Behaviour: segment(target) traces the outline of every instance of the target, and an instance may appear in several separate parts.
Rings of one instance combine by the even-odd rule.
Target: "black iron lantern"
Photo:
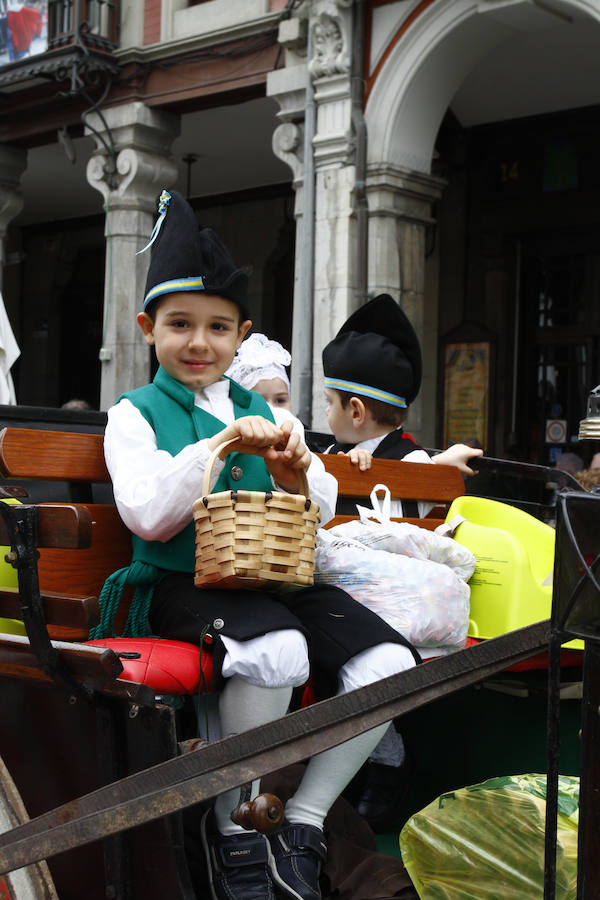
[[[591,391],[588,398],[587,414],[586,418],[580,421],[579,440],[589,440],[593,439],[600,440],[600,385],[599,385]]]

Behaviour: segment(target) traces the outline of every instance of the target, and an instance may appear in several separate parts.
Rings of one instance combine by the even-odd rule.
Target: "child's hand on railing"
[[[360,471],[365,471],[371,468],[372,453],[364,448],[356,449],[358,448],[353,448],[345,454],[341,451],[337,454],[339,455],[347,455],[353,465],[358,466]]]
[[[482,456],[484,451],[478,448],[473,448],[465,444],[460,443],[456,443],[444,451],[432,457],[432,461],[437,464],[452,465],[456,466],[461,472],[467,475],[474,475],[478,473],[466,464],[470,459]]]

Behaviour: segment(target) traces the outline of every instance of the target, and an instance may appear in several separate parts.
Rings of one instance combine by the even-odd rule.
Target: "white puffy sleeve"
[[[127,399],[123,399],[109,410],[104,442],[105,459],[112,481],[116,505],[123,520],[129,529],[143,539],[166,541],[183,529],[192,520],[192,503],[201,496],[204,472],[209,458],[208,439],[201,440],[187,446],[175,456],[157,448],[155,433],[140,411]],[[223,462],[216,459],[212,475],[212,487],[223,468]]]

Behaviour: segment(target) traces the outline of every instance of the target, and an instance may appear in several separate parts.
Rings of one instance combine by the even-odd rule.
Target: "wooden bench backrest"
[[[457,497],[465,493],[463,477],[456,467],[450,466],[408,462],[404,463],[393,460],[373,459],[370,470],[359,471],[346,456],[329,454],[318,454],[328,471],[335,476],[338,482],[338,493],[340,497],[356,498],[364,506],[371,507],[370,495],[375,484],[385,484],[389,489],[393,498],[408,500],[427,501],[434,503],[434,508],[428,517],[424,519],[403,518],[402,521],[412,522],[426,528],[433,529],[443,521],[447,507]],[[329,523],[328,527],[357,517],[351,515],[337,516]]]
[[[108,574],[129,564],[131,557],[131,537],[113,504],[86,504],[92,515],[90,547],[73,553],[63,547],[41,546],[39,564],[40,589],[43,594],[79,597],[80,615],[88,615]],[[73,483],[102,484],[111,482],[103,457],[103,435],[7,427],[0,431],[0,475],[13,480],[65,481]],[[395,498],[432,501],[437,506],[433,516],[421,520],[405,519],[433,529],[441,521],[450,502],[465,492],[462,476],[455,467],[381,460],[373,460],[371,469],[362,473],[344,456],[320,454],[327,470],[337,477],[340,497],[351,497],[368,506],[370,493],[376,483],[386,484]],[[51,630],[53,638],[83,639],[88,631],[71,623],[68,629],[55,628]],[[15,607],[14,599],[9,597],[0,607],[0,614],[8,615],[6,609]],[[346,521],[354,516],[337,516],[331,524]],[[53,604],[61,617],[66,605]]]
[[[27,429],[8,427],[0,430],[0,471],[4,477],[15,479],[35,479],[43,481],[54,481],[109,483],[110,479],[104,460],[103,445],[103,435],[94,434]]]
[[[104,460],[102,435],[70,432],[47,431],[7,427],[0,431],[0,472],[4,478],[17,480],[63,481],[101,484],[111,482]],[[41,547],[38,568],[41,593],[69,594],[81,598],[88,598],[88,607],[98,596],[108,574],[130,563],[131,557],[131,536],[113,504],[84,504],[91,514],[91,546],[73,553],[63,548]],[[87,629],[69,630],[54,628],[50,633],[57,638],[84,639],[87,635]]]

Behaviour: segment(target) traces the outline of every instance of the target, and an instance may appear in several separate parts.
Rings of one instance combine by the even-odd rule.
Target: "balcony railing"
[[[118,46],[120,0],[48,0],[48,51],[76,45],[80,45],[102,51],[110,52]]]

